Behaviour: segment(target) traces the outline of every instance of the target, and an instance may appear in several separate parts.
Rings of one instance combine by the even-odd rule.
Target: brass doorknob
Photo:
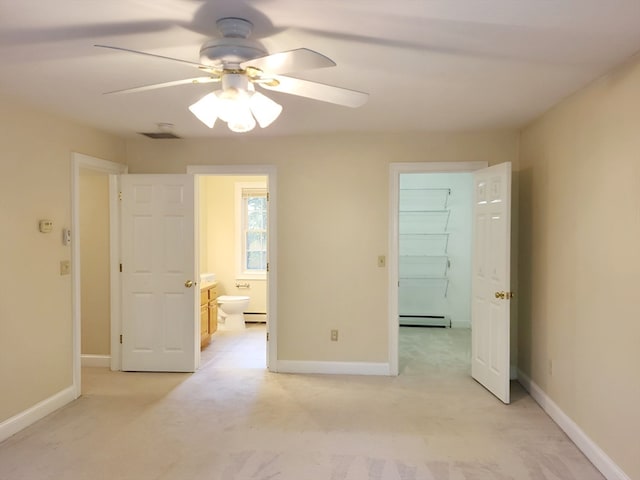
[[[500,299],[510,299],[514,297],[516,293],[512,292],[506,292],[502,291],[500,292],[495,292],[495,298]]]
[[[185,287],[189,288],[193,286],[194,284],[194,282],[190,280],[187,280],[184,285],[185,285]]]

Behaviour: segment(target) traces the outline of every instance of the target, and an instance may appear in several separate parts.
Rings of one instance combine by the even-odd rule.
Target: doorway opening
[[[268,165],[229,165],[224,166],[187,166],[187,173],[195,175],[199,192],[196,198],[199,242],[199,255],[198,264],[205,287],[215,281],[215,294],[219,300],[219,322],[208,342],[204,334],[204,304],[201,300],[202,349],[201,354],[201,366],[213,361],[212,366],[235,368],[265,368],[277,372],[277,210],[276,167]],[[243,308],[244,328],[236,329],[238,317],[229,319],[229,312],[225,312],[223,296],[240,297],[249,297],[248,304]]]
[[[486,162],[467,162],[463,163],[438,163],[392,164],[390,179],[390,253],[389,332],[390,372],[396,375],[407,365],[406,355],[401,366],[401,350],[408,355],[421,340],[417,337],[429,334],[424,329],[443,328],[460,330],[434,333],[443,338],[443,343],[456,344],[458,348],[470,351],[471,293],[471,218],[472,172],[487,166]]]
[[[71,229],[72,322],[73,326],[73,381],[76,398],[81,394],[81,365],[110,367],[113,371],[120,368],[120,356],[118,338],[120,328],[118,279],[114,274],[118,269],[119,222],[117,209],[118,175],[127,173],[127,166],[78,153],[72,153],[71,187],[72,210]]]
[[[199,263],[201,294],[200,310],[201,342],[201,367],[210,366],[217,368],[267,368],[266,334],[267,330],[268,290],[267,264],[268,254],[268,177],[264,175],[198,175]]]
[[[120,336],[122,329],[121,294],[119,273],[120,251],[120,225],[118,193],[120,189],[120,175],[127,173],[127,166],[76,153],[72,156],[71,186],[72,211],[71,232],[71,261],[73,337],[73,378],[75,397],[81,395],[81,368],[83,364],[99,362],[99,366],[108,366],[112,370],[122,370]],[[109,227],[109,269],[110,275],[108,292],[104,291],[104,296],[110,299],[109,325],[110,349],[109,354],[83,355],[82,346],[82,287],[80,235],[81,225],[81,173],[100,176],[104,180],[108,179]],[[192,175],[206,174],[217,175],[264,176],[267,181],[267,189],[269,193],[267,242],[269,267],[266,275],[268,287],[267,291],[266,310],[266,317],[269,321],[264,328],[268,341],[266,348],[267,367],[274,372],[277,368],[276,285],[277,266],[276,257],[276,169],[271,166],[202,166],[188,168],[188,173]],[[198,321],[194,316],[194,322]]]

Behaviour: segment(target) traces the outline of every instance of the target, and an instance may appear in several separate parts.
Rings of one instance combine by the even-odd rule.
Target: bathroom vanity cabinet
[[[217,325],[218,309],[217,300],[218,294],[217,283],[214,283],[200,289],[200,320],[201,342],[201,348],[202,348],[209,344],[211,339],[211,335],[217,330]]]

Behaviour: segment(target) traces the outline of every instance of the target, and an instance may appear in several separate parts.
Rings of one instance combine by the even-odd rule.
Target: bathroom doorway
[[[275,355],[273,339],[274,326],[275,298],[273,282],[275,234],[274,227],[274,172],[259,166],[257,172],[250,167],[237,169],[230,167],[222,172],[192,172],[193,167],[189,167],[189,173],[197,173],[198,197],[197,205],[199,258],[202,322],[201,367],[228,368],[268,368],[275,371],[275,361],[269,361]],[[243,309],[244,327],[238,328],[238,322],[230,320],[223,301],[224,297],[248,297],[248,305]],[[204,289],[208,289],[207,300],[209,308],[205,310]],[[209,332],[206,332],[205,314],[209,314]],[[220,167],[198,167],[206,170]],[[213,303],[219,304],[211,309]]]

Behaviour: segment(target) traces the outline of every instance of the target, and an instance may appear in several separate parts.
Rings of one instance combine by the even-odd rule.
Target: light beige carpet
[[[401,375],[397,377],[330,376],[273,374],[257,367],[264,364],[264,331],[256,326],[240,336],[221,332],[203,355],[203,368],[194,374],[116,373],[101,369],[83,370],[83,397],[0,444],[0,480],[81,479],[360,480],[506,480],[603,479],[599,473],[517,383],[512,385],[513,404],[505,406],[469,377],[469,330],[401,328]]]

